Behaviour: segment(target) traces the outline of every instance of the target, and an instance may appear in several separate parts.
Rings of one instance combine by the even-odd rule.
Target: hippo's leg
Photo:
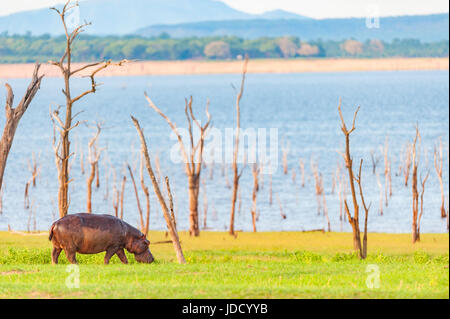
[[[106,253],[104,259],[104,264],[109,264],[110,259],[117,251],[117,247],[112,247],[114,248],[108,248],[106,251]]]
[[[62,250],[63,249],[54,247],[52,251],[52,264],[58,264],[58,258]]]
[[[75,264],[77,264],[78,263],[76,259],[76,252],[77,251],[73,250],[64,249],[66,256],[70,263]]]
[[[127,258],[123,249],[118,249],[116,253],[119,258],[122,262],[122,263],[127,264],[128,264],[128,262]]]

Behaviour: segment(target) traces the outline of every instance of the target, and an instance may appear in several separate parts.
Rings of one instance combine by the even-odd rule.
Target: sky
[[[303,0],[221,0],[230,6],[239,10],[251,13],[260,13],[272,10],[280,9],[319,19],[328,18],[359,17],[366,17],[368,13],[376,11],[379,16],[406,15],[426,14],[435,13],[444,13],[449,12],[449,4],[448,0],[349,0],[315,0],[313,1]],[[0,15],[5,15],[20,11],[49,7],[64,2],[64,0],[0,0]]]

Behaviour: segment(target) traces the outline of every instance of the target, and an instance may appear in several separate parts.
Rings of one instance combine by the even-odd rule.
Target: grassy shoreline
[[[66,288],[65,282],[68,275],[66,271],[67,261],[63,252],[60,257],[60,265],[54,266],[50,264],[51,244],[44,235],[28,235],[0,232],[0,298],[449,298],[449,256],[449,234],[422,234],[422,242],[412,245],[409,234],[387,234],[369,233],[369,254],[366,260],[360,261],[352,251],[351,233],[263,232],[259,233],[241,232],[235,238],[223,232],[202,232],[199,238],[191,238],[186,231],[179,234],[188,265],[177,265],[172,246],[168,244],[149,246],[157,261],[150,265],[136,264],[132,255],[128,255],[130,265],[122,265],[116,256],[111,260],[112,264],[107,266],[102,265],[104,254],[90,255],[78,255],[80,274],[80,287],[75,289]],[[380,288],[371,289],[366,286],[369,264],[378,267],[380,275]],[[149,236],[151,242],[166,240],[164,232],[152,231]]]
[[[443,58],[375,58],[371,59],[361,58],[352,58],[294,59],[257,59],[249,61],[248,73],[292,73],[315,72],[344,72],[367,71],[393,71],[416,70],[449,70],[449,57]],[[120,67],[114,66],[100,72],[99,76],[134,76],[157,75],[183,75],[206,74],[237,74],[242,72],[242,61],[202,61],[186,60],[184,61],[146,61],[132,62]],[[0,79],[19,78],[28,78],[32,73],[35,64],[0,64]],[[60,77],[60,70],[52,65],[42,64],[41,71],[48,77]],[[88,75],[89,71],[78,74],[84,76]],[[75,69],[79,63],[73,63]]]

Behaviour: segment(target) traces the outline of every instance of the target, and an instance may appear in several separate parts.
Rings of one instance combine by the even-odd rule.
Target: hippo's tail
[[[49,238],[48,236],[49,241],[51,241],[53,237],[53,230],[55,226],[55,224],[52,224],[52,225],[49,231]]]

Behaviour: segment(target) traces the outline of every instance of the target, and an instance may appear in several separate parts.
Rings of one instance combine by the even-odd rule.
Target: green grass
[[[188,264],[177,265],[171,244],[150,246],[157,261],[150,265],[136,264],[133,256],[128,254],[130,265],[122,265],[115,255],[108,266],[102,265],[104,254],[90,255],[78,255],[80,275],[80,288],[66,288],[67,261],[63,252],[60,257],[60,265],[55,266],[50,264],[51,245],[44,235],[22,235],[0,232],[0,298],[449,298],[449,234],[423,234],[421,243],[412,246],[409,234],[369,234],[369,256],[361,262],[351,250],[351,233],[298,233],[294,232],[240,233],[237,238],[218,232],[203,232],[199,238],[190,238],[184,231],[180,236]],[[367,288],[367,266],[376,264],[380,273],[380,288]],[[153,241],[165,240],[163,232],[151,232],[149,238]]]

